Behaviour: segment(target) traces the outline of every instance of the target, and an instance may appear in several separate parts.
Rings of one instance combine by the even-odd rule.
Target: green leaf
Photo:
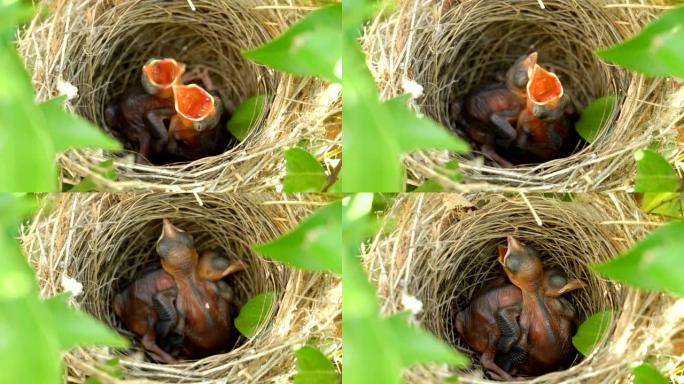
[[[455,182],[460,182],[463,180],[463,176],[459,170],[459,164],[457,160],[453,160],[446,163],[443,169],[437,169],[436,171],[441,174],[449,178]],[[442,192],[443,188],[441,184],[434,178],[427,180],[420,186],[413,191],[415,192]]]
[[[283,181],[283,192],[320,192],[328,180],[323,168],[319,161],[309,153],[303,149],[295,147],[285,150],[286,168],[287,174]]]
[[[398,355],[402,366],[408,366],[418,363],[439,362],[451,364],[460,367],[466,367],[469,363],[469,359],[464,355],[458,352],[447,344],[447,343],[428,332],[408,324],[409,312],[403,312],[390,317],[384,320],[394,336],[389,343],[389,347]]]
[[[634,375],[633,384],[668,384],[671,382],[665,378],[660,371],[650,364],[645,363],[630,369]]]
[[[330,82],[340,83],[342,48],[342,33],[341,29],[342,17],[342,4],[335,4],[320,8],[310,13],[288,29],[284,34],[260,47],[252,50],[242,52],[243,56],[258,63],[264,64],[281,71],[297,75],[305,75],[318,76]]]
[[[56,151],[61,151],[72,148],[92,148],[97,147],[109,150],[117,150],[121,149],[121,144],[116,140],[105,133],[84,119],[78,116],[63,110],[61,106],[67,97],[59,97],[40,104],[40,107],[48,123],[46,127],[52,139]]]
[[[68,349],[76,346],[93,344],[106,345],[122,348],[128,347],[128,340],[99,322],[87,314],[69,307],[67,303],[69,295],[65,293],[53,297],[45,301],[46,307],[49,311],[51,316],[52,325],[55,329],[60,345],[60,349]]]
[[[305,345],[298,349],[295,353],[297,360],[297,373],[294,379],[294,384],[338,384],[338,374],[330,360],[321,352],[317,349],[309,345]]]
[[[592,101],[583,112],[578,122],[576,123],[575,128],[582,138],[591,143],[594,141],[601,129],[605,127],[609,120],[613,115],[617,102],[617,96],[605,96]]]
[[[337,201],[317,210],[291,231],[270,242],[252,246],[255,251],[270,259],[282,262],[291,266],[311,271],[327,271],[342,275],[342,261],[340,257],[340,250],[342,246],[341,215],[341,202]]]
[[[72,193],[77,192],[89,192],[94,191],[98,188],[96,184],[91,178],[87,177],[83,178],[80,182],[69,189],[68,192]]]
[[[343,190],[347,192],[369,191],[378,192],[398,192],[403,190],[404,171],[401,162],[401,154],[422,149],[447,149],[459,152],[466,152],[470,149],[467,144],[427,117],[420,117],[414,112],[404,107],[409,95],[404,95],[383,103],[372,100],[349,101],[345,93],[345,102],[343,106],[343,115],[345,131],[343,138],[345,165],[342,170]],[[344,112],[345,107],[348,112]]]
[[[663,13],[654,21],[642,29],[640,33],[628,40],[616,46],[596,52],[600,57],[635,71],[652,76],[673,76],[684,78],[684,39],[684,7],[679,7]]]
[[[275,292],[265,292],[251,298],[241,309],[239,315],[235,318],[234,323],[235,327],[240,333],[248,338],[254,336],[259,328],[267,319],[269,315],[275,299]]]
[[[258,95],[249,98],[236,108],[227,124],[227,128],[232,135],[242,142],[255,127],[263,113],[267,100],[265,95]]]
[[[681,185],[681,181],[678,175],[671,165],[658,153],[649,149],[640,149],[635,152],[634,156],[637,163],[637,175],[635,183],[635,192],[676,192]]]
[[[661,215],[666,217],[683,218],[684,214],[684,196],[682,193],[672,192],[648,192],[643,194],[642,208],[646,213]]]
[[[45,129],[47,122],[40,110],[34,102],[33,92],[30,79],[19,56],[13,48],[0,46],[0,64],[3,74],[0,78],[0,164],[4,164],[0,173],[0,191],[25,191],[40,192],[57,190],[57,169],[55,159],[55,151],[50,138]]]
[[[343,251],[344,273],[343,306],[343,349],[344,381],[357,384],[401,383],[402,368],[416,363],[432,361],[445,362],[459,366],[465,366],[467,359],[428,332],[409,325],[407,321],[408,314],[404,313],[385,318],[381,317],[379,304],[373,284],[369,280],[358,256],[360,244],[379,228],[376,218],[371,215],[373,204],[373,194],[365,193],[344,197],[342,217],[344,246]]]
[[[610,328],[613,320],[613,313],[610,311],[604,311],[595,313],[581,324],[576,334],[572,339],[572,342],[575,347],[582,355],[586,356],[590,354],[594,348],[603,338]]]
[[[684,263],[682,258],[684,254],[684,221],[674,221],[655,230],[624,254],[603,264],[595,264],[590,267],[598,273],[608,278],[639,288],[650,291],[658,291],[671,293],[680,296],[684,296]]]

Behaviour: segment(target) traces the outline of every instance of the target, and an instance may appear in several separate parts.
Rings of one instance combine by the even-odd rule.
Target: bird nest
[[[669,296],[639,291],[599,277],[589,270],[588,265],[609,260],[629,248],[644,235],[649,227],[658,225],[642,215],[630,195],[578,195],[574,202],[565,202],[553,197],[489,194],[467,196],[440,194],[407,194],[399,197],[387,214],[396,225],[391,232],[377,237],[363,252],[364,261],[372,280],[377,286],[383,312],[389,314],[416,308],[405,295],[417,298],[423,305],[415,320],[428,330],[470,356],[472,367],[465,371],[455,371],[444,365],[420,365],[406,370],[405,377],[409,383],[441,382],[457,373],[463,383],[487,383],[479,358],[459,336],[455,328],[455,319],[458,311],[468,305],[473,296],[485,282],[504,273],[497,259],[497,245],[505,243],[508,234],[539,251],[545,267],[556,267],[585,283],[587,287],[565,295],[574,305],[581,321],[597,311],[614,310],[616,314],[607,335],[587,358],[579,358],[567,369],[528,379],[523,382],[579,382],[618,383],[629,382],[629,363],[642,361],[646,356],[671,353],[671,337],[680,332],[684,314],[682,304]]]
[[[201,1],[176,0],[170,1],[132,0],[122,1],[54,0],[49,2],[50,14],[46,19],[37,18],[19,36],[18,47],[33,78],[38,100],[46,100],[63,92],[65,82],[78,88],[78,96],[67,103],[67,108],[83,116],[114,136],[105,123],[104,112],[108,104],[118,99],[128,87],[139,86],[141,68],[149,58],[172,57],[187,65],[188,71],[207,69],[229,113],[250,96],[265,95],[268,101],[254,128],[245,140],[229,147],[223,154],[189,162],[159,166],[136,164],[129,152],[112,153],[99,150],[71,150],[58,156],[64,182],[75,183],[83,177],[90,177],[104,190],[212,191],[263,190],[277,185],[284,172],[283,148],[306,142],[313,154],[321,155],[339,140],[339,135],[328,138],[325,131],[331,117],[340,110],[339,93],[315,79],[285,75],[242,58],[240,52],[260,45],[277,36],[313,8],[306,0],[294,5],[264,0],[236,1],[231,0]],[[96,171],[97,164],[113,158],[119,181],[108,180]]]
[[[211,382],[288,383],[295,373],[294,347],[315,338],[327,343],[323,353],[341,360],[341,335],[338,330],[341,313],[341,281],[328,274],[306,273],[260,257],[249,248],[253,244],[269,241],[291,229],[321,203],[314,198],[307,200],[295,195],[255,194],[245,195],[218,194],[204,195],[182,194],[64,194],[56,196],[54,208],[41,210],[34,221],[23,227],[21,239],[24,248],[37,274],[42,296],[49,297],[63,291],[65,278],[75,279],[83,285],[83,291],[71,302],[131,338],[133,347],[127,351],[105,347],[82,347],[73,349],[64,355],[69,382],[82,382],[89,376],[94,376],[103,383],[118,382],[98,368],[107,360],[118,357],[126,379],[137,378],[157,382],[207,383]],[[167,365],[154,363],[140,346],[139,340],[123,327],[110,305],[114,295],[128,284],[137,273],[151,264],[160,265],[154,244],[161,234],[161,218],[168,218],[177,226],[193,235],[199,249],[221,247],[232,260],[245,260],[250,267],[228,278],[235,291],[237,304],[242,305],[251,297],[267,291],[274,291],[276,300],[266,320],[251,339],[240,336],[232,350],[199,360]]]
[[[618,96],[618,107],[592,144],[578,145],[571,156],[539,164],[502,168],[471,154],[466,156],[440,151],[422,151],[407,156],[405,161],[409,174],[409,183],[419,184],[427,178],[438,176],[434,169],[453,158],[458,158],[467,183],[476,184],[477,190],[503,190],[517,188],[532,191],[581,191],[614,189],[626,186],[634,171],[633,151],[655,141],[670,140],[674,137],[673,123],[681,113],[682,95],[673,92],[677,87],[666,79],[648,79],[602,61],[593,52],[598,49],[611,46],[636,33],[658,13],[658,7],[630,1],[615,4],[611,1],[555,0],[518,0],[514,1],[464,0],[404,1],[387,17],[380,17],[369,25],[363,38],[363,44],[370,57],[370,65],[384,97],[389,98],[417,88],[406,84],[407,79],[423,86],[423,94],[414,101],[414,107],[454,131],[458,129],[449,112],[454,102],[478,86],[493,82],[521,56],[538,51],[540,65],[558,74],[575,108],[580,112],[591,101],[601,96],[614,95]],[[464,190],[469,186],[439,179],[453,190]]]

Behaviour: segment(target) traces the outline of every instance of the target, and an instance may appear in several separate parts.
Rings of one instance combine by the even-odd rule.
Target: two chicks
[[[475,295],[470,305],[458,313],[455,324],[459,335],[476,351],[481,353],[481,364],[500,379],[511,380],[513,374],[538,375],[557,370],[573,357],[571,340],[577,323],[577,316],[574,306],[560,295],[585,286],[576,279],[568,279],[564,273],[556,269],[545,270],[536,251],[509,236],[507,246],[499,246],[499,260],[509,280],[501,278],[491,282]]]
[[[228,133],[221,123],[225,118],[223,104],[216,93],[204,90],[214,88],[208,75],[185,74],[185,65],[173,59],[150,59],[142,68],[141,83],[142,87],[133,87],[126,91],[118,101],[108,106],[105,112],[105,121],[110,128],[117,131],[129,141],[137,146],[137,161],[143,163],[151,162],[160,163],[196,160],[200,158],[219,154],[225,150],[228,144]],[[204,87],[196,84],[185,84],[196,79],[202,80]]]
[[[504,82],[488,85],[469,93],[452,106],[452,117],[465,131],[470,138],[479,144],[484,155],[504,167],[509,167],[516,163],[538,163],[569,155],[579,139],[574,129],[573,122],[576,118],[560,80],[554,73],[547,71],[537,64],[538,53],[534,52],[529,55],[521,57],[506,73]]]
[[[232,321],[235,310],[231,308],[234,300],[233,290],[222,278],[247,268],[243,261],[230,261],[217,250],[209,250],[198,254],[191,235],[177,228],[168,220],[164,218],[162,233],[155,247],[161,258],[161,268],[144,271],[125,289],[115,296],[112,303],[115,313],[129,330],[142,338],[143,347],[159,362],[174,363],[179,358],[199,358],[217,353],[229,347],[235,336]]]

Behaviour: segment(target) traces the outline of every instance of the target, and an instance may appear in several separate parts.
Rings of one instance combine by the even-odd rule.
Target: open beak
[[[554,73],[547,71],[540,66],[535,64],[527,86],[527,92],[528,98],[532,103],[546,106],[550,108],[554,108],[559,105],[559,104],[564,92],[563,87],[559,79]]]
[[[183,119],[184,123],[192,125],[193,122],[201,122],[208,119],[212,119],[217,115],[216,110],[216,100],[211,94],[198,85],[192,84],[190,85],[177,85],[173,86],[173,90],[175,101],[175,108],[177,112]]]
[[[146,91],[151,94],[163,98],[169,98],[173,96],[173,86],[181,83],[181,78],[185,70],[185,65],[179,63],[173,59],[168,58],[166,59],[153,59],[143,66],[142,84]]]

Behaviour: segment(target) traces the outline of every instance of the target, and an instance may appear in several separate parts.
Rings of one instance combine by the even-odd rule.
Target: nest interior
[[[122,351],[93,347],[75,349],[66,355],[66,363],[75,381],[80,382],[85,376],[101,374],[96,367],[106,358],[119,357],[127,377],[142,377],[149,380],[204,382],[211,379],[230,378],[237,380],[270,380],[282,375],[289,376],[288,370],[293,368],[293,358],[287,349],[314,336],[329,337],[316,332],[329,326],[337,310],[326,297],[334,284],[327,276],[305,274],[258,256],[250,249],[250,245],[271,240],[293,227],[311,209],[307,202],[287,207],[266,202],[277,202],[279,198],[269,195],[237,196],[201,195],[148,195],[74,194],[74,196],[64,195],[57,211],[46,220],[35,222],[36,228],[24,237],[25,248],[36,268],[44,295],[51,296],[62,290],[61,278],[67,276],[83,283],[83,293],[76,298],[77,305],[107,323],[132,340],[133,349]],[[139,271],[151,265],[160,265],[154,246],[161,232],[161,218],[168,218],[178,227],[192,234],[198,249],[221,247],[230,259],[246,261],[250,267],[229,277],[228,282],[234,289],[238,307],[257,294],[269,291],[276,292],[276,301],[266,321],[252,338],[239,337],[233,349],[195,361],[184,361],[171,365],[156,364],[145,355],[138,338],[125,329],[113,311],[111,304],[114,295],[127,285]]]
[[[325,92],[332,88],[316,78],[288,76],[242,58],[241,51],[257,47],[279,35],[312,8],[308,0],[294,3],[262,0],[239,1],[229,0],[193,2],[185,0],[158,1],[142,0],[119,1],[61,0],[49,3],[50,11],[48,18],[37,17],[18,37],[17,46],[32,76],[37,100],[46,100],[64,92],[66,82],[78,88],[78,96],[66,103],[66,108],[79,113],[105,130],[104,113],[107,105],[116,100],[130,85],[139,85],[142,65],[151,57],[172,57],[188,65],[188,70],[206,69],[222,97],[227,111],[231,111],[249,96],[267,95],[267,104],[249,135],[223,153],[193,161],[154,166],[134,163],[132,157],[95,149],[70,150],[58,155],[65,183],[74,184],[88,176],[101,190],[126,191],[130,190],[173,192],[202,191],[262,191],[279,183],[283,169],[282,149],[305,142],[313,153],[322,153],[341,141],[340,134],[328,140],[325,135],[326,118],[340,111],[340,92]],[[113,158],[118,180],[108,180],[97,171],[98,164]]]
[[[497,259],[497,244],[505,244],[505,237],[510,234],[539,252],[545,267],[555,267],[587,284],[585,288],[563,295],[575,306],[580,322],[597,311],[612,310],[616,313],[612,328],[605,340],[585,359],[576,358],[571,368],[540,376],[536,380],[546,382],[572,381],[582,375],[616,375],[615,365],[636,357],[624,352],[639,345],[622,342],[620,347],[614,347],[618,340],[631,337],[632,327],[642,320],[636,318],[647,311],[642,300],[652,300],[651,296],[620,285],[593,274],[588,268],[588,264],[607,261],[626,249],[645,233],[645,228],[602,223],[625,220],[634,210],[633,196],[623,195],[613,200],[599,196],[586,196],[578,201],[568,202],[541,196],[529,196],[526,202],[523,198],[494,194],[469,196],[470,202],[460,195],[406,194],[395,203],[388,216],[397,222],[396,230],[384,236],[379,236],[363,254],[372,280],[376,281],[384,312],[389,314],[404,310],[403,295],[414,296],[423,303],[423,310],[416,315],[416,321],[433,333],[469,355],[474,369],[459,373],[461,382],[481,382],[484,374],[479,363],[480,354],[471,350],[455,330],[455,318],[459,310],[466,307],[483,284],[495,277],[504,275]],[[407,382],[436,382],[449,377],[455,373],[444,366],[421,366],[406,370]],[[606,382],[619,382],[608,378],[618,376],[602,376]],[[640,301],[641,308],[633,308],[634,300]],[[612,347],[621,350],[615,357]],[[637,219],[644,219],[637,213]],[[647,327],[645,320],[641,325]]]
[[[635,148],[652,139],[651,134],[661,126],[651,127],[652,122],[666,120],[664,109],[654,105],[664,102],[666,89],[661,81],[644,79],[598,58],[593,51],[620,43],[647,22],[651,14],[645,10],[637,11],[628,7],[606,7],[605,3],[580,0],[560,1],[554,0],[544,1],[544,10],[536,0],[498,1],[476,0],[458,1],[445,1],[430,2],[408,1],[386,20],[380,21],[368,28],[364,42],[375,64],[376,77],[387,98],[403,92],[402,79],[408,78],[422,85],[425,93],[416,102],[416,107],[455,132],[459,131],[450,113],[452,105],[461,97],[483,85],[499,82],[498,78],[521,56],[538,51],[540,64],[558,75],[576,110],[580,113],[588,103],[601,96],[614,95],[618,97],[618,107],[592,144],[577,146],[571,156],[542,163],[523,165],[504,170],[487,161],[485,165],[470,155],[424,152],[406,158],[413,178],[432,177],[434,173],[429,170],[455,156],[461,161],[466,178],[496,184],[550,190],[580,189],[583,184],[599,185],[631,159],[624,148]],[[396,44],[384,44],[388,36],[395,36]],[[580,168],[586,176],[584,181],[578,181]]]
[[[185,2],[172,2],[142,6],[133,2],[92,13],[95,33],[91,30],[73,33],[64,55],[65,63],[79,63],[64,66],[64,76],[78,86],[82,96],[77,100],[76,111],[109,131],[103,117],[105,108],[119,98],[125,90],[131,87],[140,87],[141,68],[149,59],[171,57],[187,65],[187,70],[207,70],[229,113],[239,104],[250,96],[261,95],[272,98],[279,80],[278,75],[240,56],[241,50],[260,45],[269,39],[269,33],[257,18],[246,8],[230,2],[215,2],[203,4],[197,12],[190,9]],[[252,134],[258,134],[263,125],[263,115]]]

